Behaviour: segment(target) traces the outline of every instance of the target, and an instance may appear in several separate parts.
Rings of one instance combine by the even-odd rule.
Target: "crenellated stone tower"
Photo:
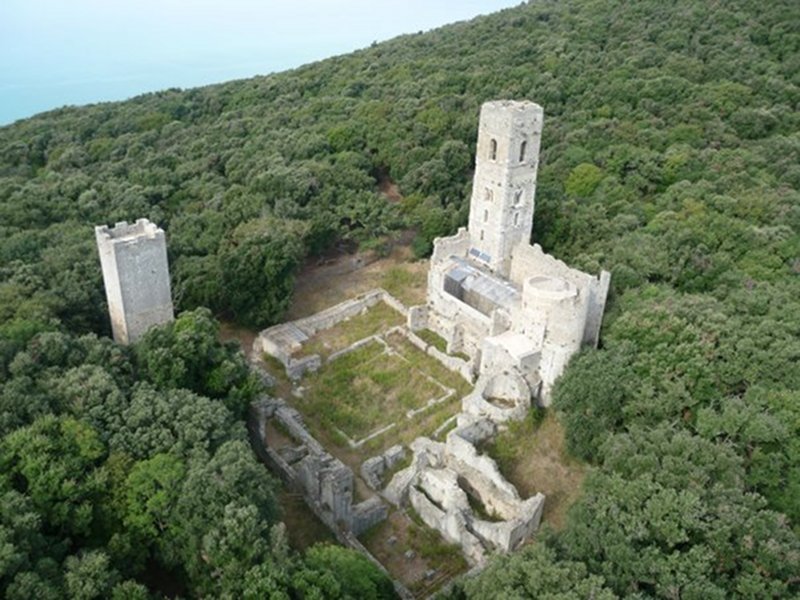
[[[470,256],[502,277],[509,277],[512,251],[518,244],[530,242],[534,211],[534,201],[543,115],[542,107],[532,102],[503,100],[485,103],[481,108],[474,177],[468,228],[471,240]]]
[[[133,225],[123,222],[116,223],[115,227],[99,226],[95,228],[96,238],[102,269],[114,339],[121,344],[134,343],[152,326],[169,322],[174,318],[165,237],[163,230],[146,219],[138,219]]]

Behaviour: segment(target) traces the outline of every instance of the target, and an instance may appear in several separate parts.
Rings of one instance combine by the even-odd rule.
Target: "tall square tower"
[[[543,118],[543,109],[533,102],[504,100],[484,103],[481,109],[473,186],[468,227],[470,235],[470,256],[506,279],[509,275],[512,251],[521,241],[529,245],[533,221],[535,189]]]
[[[134,225],[123,222],[116,223],[115,227],[99,226],[95,228],[96,239],[100,257],[114,339],[121,344],[134,343],[152,326],[169,322],[174,318],[164,230],[146,219],[138,219]]]

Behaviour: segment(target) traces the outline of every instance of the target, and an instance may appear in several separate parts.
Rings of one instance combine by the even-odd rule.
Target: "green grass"
[[[433,346],[441,352],[446,354],[447,350],[447,344],[446,340],[430,329],[423,329],[415,332],[418,337],[419,337],[428,344]]]
[[[461,352],[447,352],[447,343],[445,339],[430,329],[423,329],[415,332],[418,337],[441,352],[466,361],[470,360],[469,356]]]
[[[306,356],[316,354],[326,358],[336,352],[346,348],[357,341],[382,332],[394,326],[403,325],[406,317],[383,302],[379,302],[365,312],[357,315],[311,337],[303,346],[299,354]]]
[[[422,371],[448,387],[456,389],[456,395],[460,398],[466,395],[472,388],[471,384],[458,374],[450,370],[436,360],[421,351],[402,335],[398,333],[386,337],[386,341],[393,349],[407,359],[412,366]]]
[[[410,364],[402,357],[387,353],[382,345],[377,342],[370,342],[364,346],[346,354],[323,366],[318,372],[307,377],[304,383],[307,390],[304,398],[298,402],[304,414],[317,421],[324,427],[336,427],[353,439],[358,439],[395,421],[401,428],[407,411],[422,406],[430,399],[441,397],[447,392],[442,386],[429,379],[424,372]]]

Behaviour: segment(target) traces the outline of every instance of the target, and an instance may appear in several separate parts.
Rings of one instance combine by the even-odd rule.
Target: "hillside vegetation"
[[[285,556],[277,528],[269,545],[246,541],[274,526],[276,511],[268,483],[256,487],[237,422],[249,393],[234,356],[206,339],[213,322],[204,311],[188,313],[186,328],[205,343],[177,344],[178,325],[129,353],[90,335],[110,332],[92,225],[146,216],[167,229],[174,291],[180,309],[208,308],[249,325],[279,321],[290,300],[294,274],[303,258],[343,244],[380,248],[395,229],[416,227],[415,252],[425,256],[433,239],[465,223],[479,105],[490,98],[533,99],[546,110],[533,241],[584,271],[612,270],[612,294],[599,348],[575,358],[554,393],[571,453],[595,465],[563,529],[451,589],[453,597],[785,598],[800,593],[800,4],[794,1],[536,1],[491,16],[395,40],[288,72],[189,91],[171,90],[119,103],[58,110],[0,129],[0,496],[0,588],[7,597],[103,597],[115,585],[133,588],[157,564],[194,595],[243,595],[246,582],[257,593],[367,597],[386,592],[377,576],[365,589],[350,589],[333,575],[367,567],[317,550],[305,568]],[[164,418],[138,416],[141,410],[164,403],[209,411],[200,430],[138,440],[131,427],[165,427]],[[205,471],[239,465],[191,502],[178,489],[198,490]],[[395,204],[377,191],[388,177],[399,185],[404,200]],[[100,581],[94,596],[81,582]]]

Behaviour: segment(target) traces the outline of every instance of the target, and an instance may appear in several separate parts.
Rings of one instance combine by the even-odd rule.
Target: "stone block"
[[[408,497],[408,490],[413,484],[416,478],[417,470],[413,465],[396,473],[388,484],[381,493],[386,500],[399,507],[405,503]]]
[[[360,473],[364,481],[371,489],[376,490],[381,489],[381,478],[386,469],[383,456],[376,456],[368,459],[363,462],[360,469]]]
[[[406,455],[404,447],[400,445],[394,445],[386,450],[383,454],[383,458],[386,469],[392,469],[404,459]]]

